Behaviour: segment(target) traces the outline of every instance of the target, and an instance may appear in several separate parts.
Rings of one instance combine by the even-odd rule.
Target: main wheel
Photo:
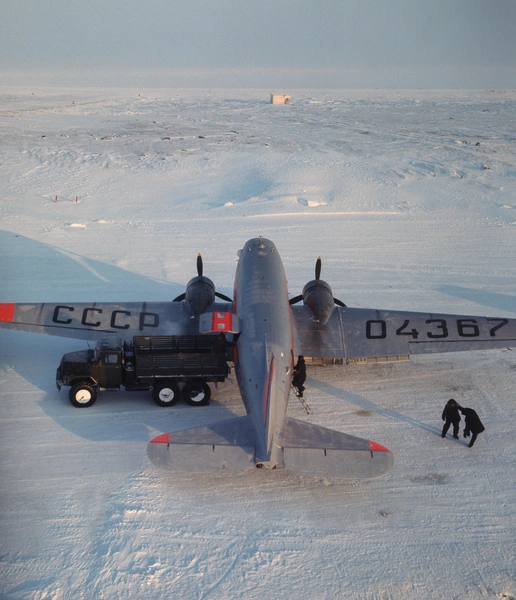
[[[192,406],[202,406],[207,405],[211,396],[211,391],[209,385],[203,381],[194,381],[187,383],[183,391],[184,398],[186,403]]]
[[[176,383],[170,382],[163,382],[155,385],[153,389],[153,398],[155,402],[158,406],[164,407],[171,406],[175,405],[179,399],[180,393],[179,389]]]
[[[71,387],[69,394],[69,398],[72,405],[78,408],[84,408],[92,406],[95,402],[97,398],[97,392],[94,386],[88,382],[81,382]]]

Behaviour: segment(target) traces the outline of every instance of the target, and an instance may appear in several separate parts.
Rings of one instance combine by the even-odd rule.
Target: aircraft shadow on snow
[[[485,307],[503,311],[507,311],[516,313],[516,296],[513,296],[489,291],[466,288],[459,286],[446,285],[437,287],[436,291],[446,295],[474,302]]]
[[[185,282],[176,283],[164,280],[153,279],[110,264],[91,259],[71,252],[65,251],[11,232],[0,231],[0,296],[0,301],[17,302],[33,302],[36,295],[38,302],[89,302],[95,302],[117,300],[133,301],[146,300],[171,300],[184,290]],[[196,258],[192,256],[192,269]],[[137,258],[133,262],[137,264]]]
[[[308,388],[318,389],[333,396],[356,406],[362,409],[379,415],[388,419],[406,423],[414,427],[417,427],[427,432],[440,436],[442,429],[433,426],[388,408],[383,407],[360,396],[338,388],[322,381],[311,378],[307,378],[307,384]]]
[[[13,370],[33,386],[47,393],[39,403],[42,410],[62,427],[83,438],[98,441],[120,439],[149,441],[149,430],[172,430],[195,426],[217,418],[236,416],[213,399],[210,407],[190,407],[180,404],[170,409],[157,407],[153,402],[151,392],[106,393],[96,405],[82,411],[69,404],[67,390],[58,391],[55,385],[55,372],[64,353],[87,348],[88,342],[81,340],[11,331],[0,331],[0,370]],[[68,301],[151,300],[171,300],[184,290],[186,282],[180,283],[155,280],[112,265],[60,250],[51,246],[11,232],[0,231],[0,301],[33,301],[35,297],[42,302]],[[123,417],[123,428],[119,427]]]

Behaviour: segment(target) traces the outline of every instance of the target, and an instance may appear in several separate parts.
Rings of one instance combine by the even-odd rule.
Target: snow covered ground
[[[335,296],[350,306],[509,316],[516,314],[516,91],[292,91],[291,106],[268,105],[269,91],[53,89],[4,88],[0,90],[0,302],[159,300],[175,298],[194,274],[196,254],[203,254],[204,270],[221,292],[231,296],[237,251],[248,238],[262,235],[274,241],[283,259],[292,296],[313,276],[316,257],[322,255],[322,277],[332,285]],[[348,367],[308,367],[308,415],[294,398],[289,415],[376,441],[393,450],[396,464],[385,478],[363,482],[340,482],[299,478],[286,472],[254,470],[239,476],[175,475],[155,469],[146,458],[146,442],[157,434],[245,414],[234,379],[219,386],[209,407],[157,408],[149,393],[103,394],[91,409],[78,410],[55,387],[55,370],[63,353],[87,347],[82,341],[0,331],[0,597],[8,599],[205,599],[268,598],[389,600],[511,598],[516,594],[516,350],[417,356],[407,363]],[[462,440],[440,439],[441,411],[449,397],[476,409],[487,428],[471,450]]]

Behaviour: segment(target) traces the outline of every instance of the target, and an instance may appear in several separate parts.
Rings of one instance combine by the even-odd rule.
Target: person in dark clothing
[[[218,353],[224,353],[226,350],[226,337],[223,331],[217,337],[214,342],[213,341],[212,348],[213,352]]]
[[[478,434],[482,433],[485,429],[476,411],[470,408],[460,408],[460,409],[465,418],[465,422],[464,437],[467,438],[472,433],[472,437],[468,446],[471,448],[474,444],[477,438]]]
[[[304,385],[303,385],[306,379],[306,366],[304,358],[302,355],[298,355],[298,359],[293,371],[292,385],[295,389],[298,397],[301,398],[303,397],[303,393],[305,389]]]
[[[444,409],[442,414],[442,418],[445,422],[442,431],[442,438],[445,438],[448,430],[453,423],[453,437],[458,440],[459,426],[461,418],[459,412],[461,408],[458,404],[454,399],[450,399],[447,403]]]

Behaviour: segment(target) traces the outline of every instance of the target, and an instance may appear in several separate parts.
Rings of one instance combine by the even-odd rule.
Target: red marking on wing
[[[161,443],[168,444],[170,439],[170,433],[166,433],[156,437],[149,442],[152,443]]]
[[[12,303],[0,303],[0,322],[6,322],[10,323],[13,322],[16,304]]]
[[[375,451],[390,452],[387,448],[373,441],[369,441],[370,449],[371,451]]]
[[[212,315],[212,331],[216,331],[227,332],[232,330],[232,313],[226,312],[213,312]]]

